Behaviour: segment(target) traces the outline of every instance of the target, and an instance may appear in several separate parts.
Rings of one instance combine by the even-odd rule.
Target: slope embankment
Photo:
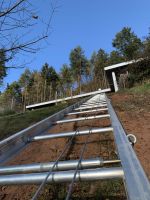
[[[133,134],[137,137],[137,142],[134,147],[138,157],[141,162],[144,169],[146,173],[150,180],[150,143],[149,145],[150,139],[150,84],[146,84],[139,87],[137,87],[117,93],[111,94],[110,97],[112,101],[112,103],[125,129],[128,134],[132,133]]]

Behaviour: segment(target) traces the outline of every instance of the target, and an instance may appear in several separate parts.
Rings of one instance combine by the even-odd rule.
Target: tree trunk
[[[56,106],[57,104],[57,92],[56,90],[55,94]]]
[[[49,100],[51,100],[51,97],[52,87],[50,83],[49,95]]]
[[[45,78],[44,85],[44,89],[43,100],[46,101],[46,84],[47,82]]]
[[[70,95],[72,98],[72,86],[70,89]]]
[[[43,100],[43,93],[42,88],[43,90],[42,86],[42,82],[41,84],[41,103]]]
[[[79,90],[79,94],[81,94],[81,75],[78,75],[78,84]]]
[[[37,85],[37,89],[36,100],[38,104],[38,100],[39,90],[39,82]]]
[[[26,91],[27,93],[26,88],[25,86],[24,99],[23,112],[25,112],[26,108],[26,98],[27,100],[26,96]]]
[[[14,102],[14,97],[12,97],[11,102],[11,110],[13,110]]]

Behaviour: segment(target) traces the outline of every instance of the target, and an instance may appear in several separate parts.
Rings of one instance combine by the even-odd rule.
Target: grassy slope
[[[150,83],[146,83],[148,84],[145,84],[131,88],[132,89],[127,89],[120,91],[116,93],[111,94],[111,96],[113,100],[112,102],[116,109],[119,109],[121,111],[133,111],[138,109],[142,109],[148,111],[146,112],[150,111]]]
[[[150,95],[150,83],[148,83],[143,85],[142,85],[138,87],[133,87],[135,88],[129,89],[133,92],[138,93],[149,93]]]
[[[36,110],[31,111],[27,111],[24,113],[18,115],[10,116],[0,117],[0,139],[6,138],[6,137],[15,133],[43,119],[59,111],[68,106],[68,104],[67,103],[64,103],[60,104],[44,108],[43,108]]]
[[[124,93],[135,94],[139,95],[142,94],[150,94],[150,83],[145,83],[147,84],[141,84],[143,85],[133,87],[133,88],[123,90],[119,93],[123,93],[122,92]]]

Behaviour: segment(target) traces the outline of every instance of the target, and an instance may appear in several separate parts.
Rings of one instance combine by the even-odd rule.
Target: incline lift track
[[[132,146],[129,141],[125,132],[112,106],[110,101],[104,93],[100,93],[87,100],[82,100],[81,105],[79,103],[58,114],[46,119],[42,121],[42,127],[41,122],[23,131],[0,142],[0,159],[3,163],[19,151],[25,147],[28,148],[28,144],[32,144],[34,142],[59,138],[69,138],[63,149],[54,162],[40,163],[17,165],[2,165],[0,168],[0,185],[12,185],[35,184],[40,185],[32,198],[34,200],[38,198],[47,183],[70,183],[68,191],[66,196],[66,200],[70,199],[73,192],[74,182],[103,180],[118,179],[122,179],[126,190],[127,199],[132,200],[146,200],[150,199],[150,186],[149,181],[136,155]],[[83,156],[86,150],[90,137],[95,134],[105,134],[108,133],[112,133],[115,139],[116,148],[118,159],[108,160],[100,158],[83,159]],[[73,122],[89,122],[89,128],[83,130],[78,127],[75,131],[52,134],[44,134],[49,125],[62,124]],[[85,136],[85,139],[83,143],[79,157],[77,160],[62,160],[63,156],[73,143],[75,137]],[[94,122],[90,123],[90,121],[105,119],[110,119],[111,126],[105,127],[94,127]],[[62,119],[65,113],[68,117],[79,116],[76,118],[66,119]],[[116,167],[110,165],[119,163]],[[108,112],[104,114],[98,114],[101,112]],[[85,117],[80,117],[80,115],[85,115]],[[104,167],[109,164],[109,167]]]

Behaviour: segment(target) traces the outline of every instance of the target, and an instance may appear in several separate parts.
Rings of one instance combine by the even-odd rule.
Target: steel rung
[[[54,124],[58,124],[65,123],[74,122],[86,120],[98,119],[103,118],[108,118],[111,116],[108,114],[103,114],[105,115],[101,115],[93,116],[85,117],[70,119],[62,120],[54,122]]]
[[[101,109],[87,110],[85,111],[73,112],[67,114],[68,116],[71,115],[83,114],[88,113],[97,112],[104,111],[108,111],[108,108],[103,108]]]
[[[84,103],[80,105],[82,106],[89,106],[102,104],[106,104],[108,102],[104,101],[100,101],[100,102],[93,103],[89,102],[90,103]]]
[[[71,137],[75,135],[78,136],[86,135],[89,134],[90,131],[91,133],[92,134],[112,132],[113,130],[113,128],[111,127],[106,127],[104,128],[95,128],[84,130],[82,130],[70,132],[59,133],[53,134],[39,135],[38,137],[38,135],[28,139],[29,142],[39,141],[42,140],[53,139],[60,138]]]
[[[121,179],[125,176],[121,167],[115,167],[113,168],[99,168],[95,169],[79,170],[75,178],[75,181],[93,181],[105,179]],[[0,185],[14,185],[33,184],[41,184],[43,180],[45,180],[47,173],[34,173],[30,174],[22,174],[8,175],[4,175],[0,176]],[[47,183],[60,183],[69,182],[73,179],[74,175],[74,171],[68,170],[70,171],[56,172],[52,172],[48,178]]]
[[[40,172],[47,172],[52,169],[53,166],[55,162],[50,162],[46,163],[40,163],[30,164],[18,165],[6,166],[0,167],[0,175],[9,174],[27,173]],[[120,160],[104,160],[100,158],[94,158],[90,159],[82,160],[80,164],[79,169],[85,169],[96,168],[104,166],[105,164],[109,164],[120,163]],[[55,166],[53,170],[56,171],[70,170],[74,170],[76,167],[78,163],[78,160],[69,160],[67,161],[59,161],[57,165]]]
[[[94,106],[80,107],[73,110],[81,110],[94,108],[105,107],[107,107],[107,104],[103,104],[103,105]]]

